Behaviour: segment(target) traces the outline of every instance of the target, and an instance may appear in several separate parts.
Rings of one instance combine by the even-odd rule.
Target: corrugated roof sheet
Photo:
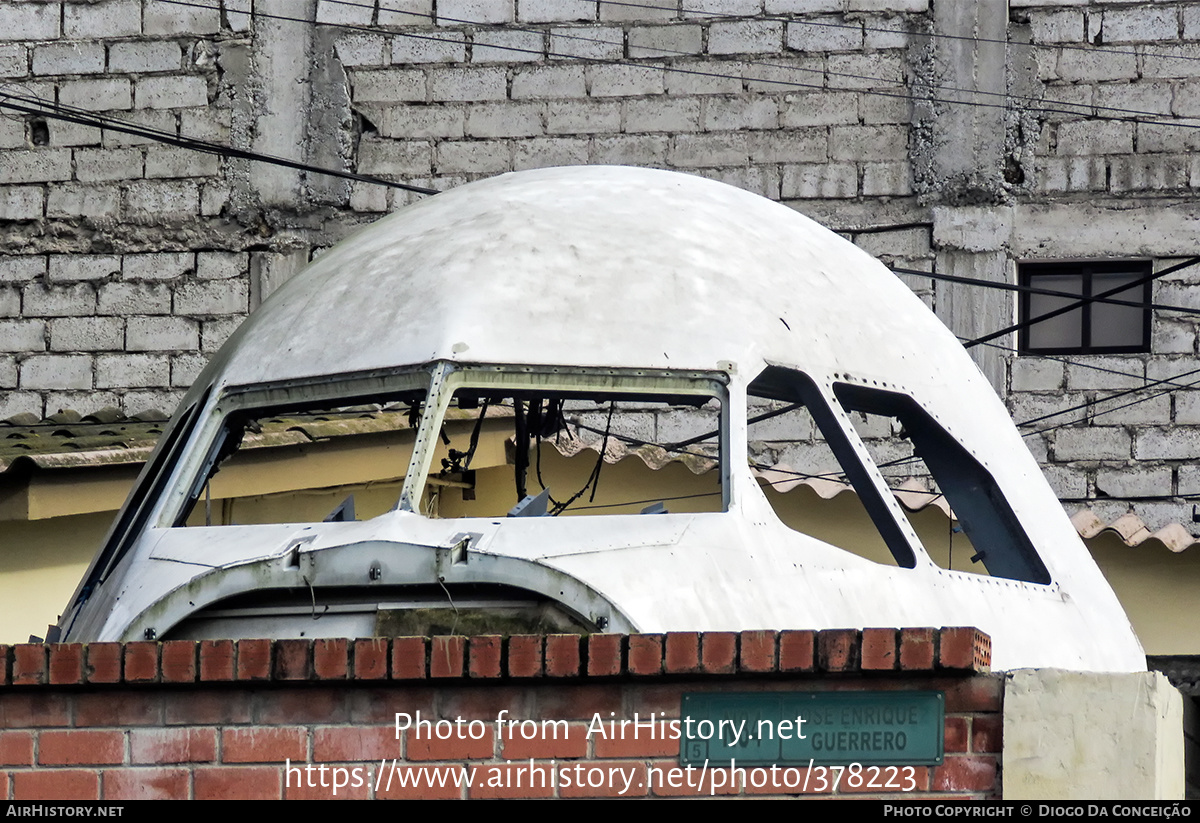
[[[146,459],[166,426],[167,416],[157,411],[126,417],[114,409],[107,409],[86,417],[64,412],[43,420],[32,419],[33,415],[20,415],[0,422],[0,474],[18,468],[23,460],[41,468],[62,468],[139,463]],[[343,436],[409,429],[408,411],[363,407],[340,410],[336,413],[298,414],[260,420],[261,431],[246,432],[241,448],[264,448],[311,442]]]
[[[1137,546],[1149,540],[1157,540],[1173,552],[1181,552],[1200,542],[1198,538],[1194,536],[1181,523],[1171,523],[1156,531],[1152,532],[1145,522],[1136,514],[1128,513],[1106,523],[1090,509],[1082,509],[1072,516],[1071,521],[1082,538],[1090,538],[1107,531],[1118,535],[1127,546]]]

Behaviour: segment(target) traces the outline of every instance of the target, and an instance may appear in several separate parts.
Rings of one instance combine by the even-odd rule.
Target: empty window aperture
[[[696,394],[647,394],[575,391],[557,392],[491,388],[457,388],[444,418],[434,424],[434,455],[421,497],[420,513],[435,518],[631,514],[724,511],[726,501],[721,479],[721,404],[717,398]],[[431,413],[424,391],[411,391],[353,405],[256,409],[236,408],[225,417],[221,432],[209,450],[206,472],[194,482],[183,514],[174,520],[176,527],[365,520],[396,508],[423,421]]]
[[[447,420],[473,418],[474,426],[440,438],[421,503],[421,512],[432,517],[569,516],[723,511],[724,507],[720,470],[721,407],[715,398],[685,395],[671,396],[575,392],[539,393],[517,390],[460,388],[453,394]]]
[[[221,435],[211,454],[208,476],[193,488],[189,510],[175,525],[206,526],[358,520],[372,518],[394,507],[410,459],[423,401],[423,393],[390,402],[283,410],[233,412],[226,418]]]
[[[805,407],[776,401],[765,404],[756,401],[749,408],[748,444],[750,464],[766,497],[779,519],[790,528],[880,564],[896,565],[895,560],[830,448]]]
[[[906,430],[897,417],[855,411],[850,413],[852,423],[890,489],[901,504],[902,509],[932,561],[941,568],[965,572],[986,573],[986,569],[978,561],[972,544],[951,510],[945,496],[922,457],[916,453]]]
[[[910,518],[932,560],[941,567],[1040,584],[1050,583],[1050,575],[994,479],[978,460],[907,395],[841,383],[834,386],[835,395],[850,416],[879,469],[908,508],[922,509]],[[933,509],[944,500],[954,519],[939,526]]]
[[[748,423],[749,461],[763,491],[779,519],[790,528],[879,564],[912,567],[916,561],[909,546],[867,478],[865,469],[852,452],[823,398],[807,376],[784,368],[770,367],[751,384],[749,392]]]

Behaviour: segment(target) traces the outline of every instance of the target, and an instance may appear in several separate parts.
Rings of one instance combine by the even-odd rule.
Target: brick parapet
[[[860,633],[802,631],[574,637],[569,635],[421,639],[214,641],[0,647],[7,686],[0,689],[0,799],[331,798],[334,768],[346,778],[338,797],[517,797],[729,795],[745,796],[836,795],[995,797],[1000,789],[1003,677],[986,673],[987,637],[973,629],[883,630]],[[679,739],[670,737],[671,722],[681,717],[683,694],[828,691],[939,691],[945,696],[944,762],[903,771],[907,791],[845,783],[834,792],[818,790],[820,767],[785,770],[709,768],[705,785],[669,785],[661,775],[681,774]],[[529,786],[529,775],[539,769],[631,777],[628,791],[615,784]],[[461,719],[465,733],[442,737],[396,726],[396,712],[451,728]],[[603,734],[596,723],[653,722],[656,735]],[[462,655],[441,678],[432,677],[434,649]],[[438,774],[463,775],[475,771],[474,787],[429,785]],[[853,653],[835,655],[841,669],[823,668],[819,648],[845,649],[848,641]],[[619,661],[588,673],[593,641],[599,654],[619,654]],[[393,664],[416,649],[425,655],[420,672]],[[133,668],[132,676],[114,683],[113,661]],[[91,652],[98,653],[98,679],[90,679]],[[520,775],[525,785],[487,783]],[[906,653],[906,641],[934,654]],[[422,786],[399,785],[419,773]]]
[[[919,628],[915,629],[805,630],[647,634],[438,636],[359,639],[264,639],[106,643],[0,644],[0,689],[17,690],[72,686],[344,681],[349,682],[416,681],[575,679],[583,681],[686,675],[723,677],[735,675],[854,674],[897,672],[988,672],[990,665],[990,637],[974,628]]]

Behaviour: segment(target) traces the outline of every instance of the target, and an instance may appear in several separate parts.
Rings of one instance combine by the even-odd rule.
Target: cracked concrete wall
[[[0,81],[50,101],[93,110],[166,131],[334,168],[442,189],[513,169],[576,163],[617,163],[672,168],[729,182],[797,208],[894,265],[1012,282],[1017,260],[1151,257],[1160,268],[1195,251],[1200,132],[1155,123],[1096,119],[1107,107],[1186,117],[1199,113],[1200,63],[1190,59],[1200,47],[1200,4],[1135,2],[1117,6],[1061,0],[931,4],[928,0],[674,0],[640,4],[569,0],[365,0],[356,6],[322,0],[212,0],[214,9],[175,6],[154,0],[41,0],[0,5]],[[22,412],[168,409],[242,317],[310,258],[356,228],[416,199],[403,191],[153,144],[132,136],[37,118],[0,118],[0,419]],[[971,353],[1020,420],[1090,402],[1078,423],[1028,439],[1062,497],[1089,505],[1109,521],[1132,507],[1154,527],[1191,519],[1187,494],[1199,493],[1200,382],[1161,396],[1153,385],[1132,395],[1147,402],[1103,414],[1108,395],[1195,369],[1196,326],[1185,316],[1157,313],[1151,355],[1073,358],[1073,364],[977,346]],[[1010,294],[904,275],[904,279],[958,333],[967,338],[1010,324],[1016,311]],[[1200,279],[1186,270],[1155,286],[1162,301],[1200,306]],[[1078,47],[1098,43],[1117,49],[1100,55]]]

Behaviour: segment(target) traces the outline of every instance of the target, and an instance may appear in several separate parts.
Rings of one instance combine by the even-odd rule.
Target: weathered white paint
[[[1057,666],[1086,670],[1143,670],[1143,654],[1121,608],[1058,504],[990,386],[950,333],[897,278],[864,251],[786,207],[726,185],[686,175],[629,168],[579,167],[506,174],[431,198],[360,231],[289,281],[248,320],[198,379],[183,407],[208,394],[189,444],[131,549],[76,615],[69,609],[63,623],[71,640],[138,637],[152,627],[160,636],[191,612],[225,596],[261,587],[346,585],[363,587],[371,563],[383,566],[381,584],[492,581],[533,589],[606,626],[644,631],[974,625],[991,634],[996,667]],[[606,383],[587,367],[619,370],[612,379],[625,388],[709,381],[728,409],[727,455],[745,454],[746,387],[769,363],[802,371],[818,385],[918,558],[913,570],[878,565],[791,530],[779,522],[744,463],[728,461],[727,512],[641,517],[429,520],[404,507],[361,523],[183,529],[166,529],[233,401],[222,399],[230,388],[386,370],[411,372],[391,379],[433,386],[428,408],[446,407],[449,385],[472,366],[522,366],[502,377],[513,385],[532,379]],[[1041,556],[1053,582],[1040,585],[941,570],[931,562],[831,392],[835,381],[908,394],[990,472]],[[435,437],[439,415],[426,413],[404,490],[416,501],[430,461],[420,444]],[[470,563],[449,564],[450,548],[472,532]],[[324,395],[336,396],[338,377]]]

